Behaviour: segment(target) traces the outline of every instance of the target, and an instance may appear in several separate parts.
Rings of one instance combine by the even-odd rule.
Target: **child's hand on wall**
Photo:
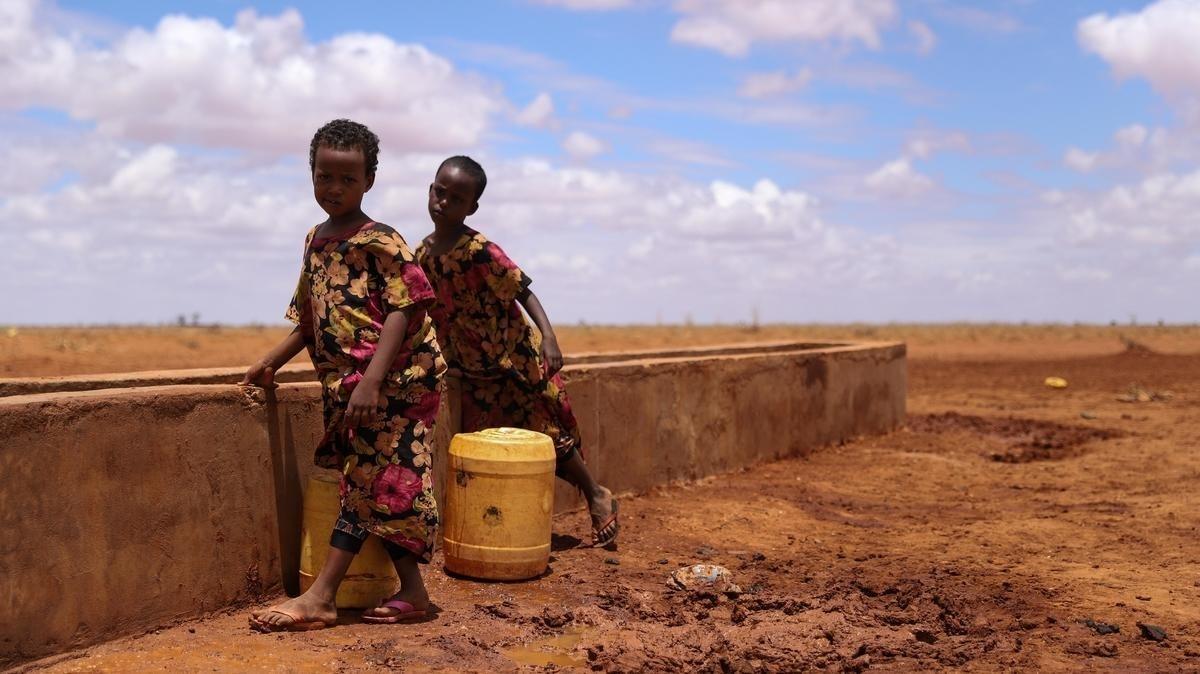
[[[263,388],[272,389],[277,386],[274,382],[274,377],[275,369],[264,361],[260,361],[250,366],[240,383],[243,386],[258,386]]]

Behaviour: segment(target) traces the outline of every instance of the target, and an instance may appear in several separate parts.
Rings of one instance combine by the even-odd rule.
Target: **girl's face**
[[[322,145],[317,150],[312,178],[315,198],[323,210],[332,218],[358,212],[364,195],[373,185],[374,175],[367,175],[363,154],[360,148],[341,150]]]
[[[474,179],[456,167],[447,165],[439,170],[429,190],[428,211],[435,225],[461,225],[466,217],[473,214],[477,209],[476,192],[477,186]]]

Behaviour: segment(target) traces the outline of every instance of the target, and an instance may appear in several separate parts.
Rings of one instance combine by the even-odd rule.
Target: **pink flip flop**
[[[428,611],[418,610],[410,603],[406,601],[396,599],[392,599],[381,604],[379,608],[392,608],[401,612],[391,616],[379,616],[363,615],[361,619],[365,622],[380,624],[392,624],[410,621],[425,617]]]

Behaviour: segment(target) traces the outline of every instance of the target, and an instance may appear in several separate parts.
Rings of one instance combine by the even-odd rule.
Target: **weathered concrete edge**
[[[237,382],[245,372],[245,367],[223,367],[91,374],[47,377],[0,378],[0,398],[13,396],[47,393],[159,386],[178,384],[232,384]],[[795,350],[818,350],[863,344],[858,343],[803,341],[786,340],[780,341],[725,344],[696,347],[605,352],[589,352],[567,355],[565,361],[567,367],[612,362],[627,362],[643,360],[708,357],[743,354],[772,353]],[[276,374],[277,383],[287,383],[311,380],[314,376],[313,368],[307,362],[294,362],[280,369]]]

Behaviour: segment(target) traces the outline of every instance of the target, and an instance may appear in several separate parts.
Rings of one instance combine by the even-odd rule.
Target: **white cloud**
[[[930,191],[935,187],[934,181],[915,169],[908,158],[900,158],[886,163],[870,174],[864,180],[865,186],[878,196],[894,198],[912,198]]]
[[[667,138],[657,138],[647,143],[647,149],[671,160],[688,164],[729,167],[735,165],[732,161],[723,155],[720,150],[705,143],[681,139]]]
[[[541,92],[528,105],[517,114],[515,120],[520,124],[537,128],[553,128],[557,125],[553,100],[547,92]]]
[[[930,10],[935,16],[943,21],[974,31],[1001,35],[1013,33],[1022,29],[1022,24],[1017,18],[1005,13],[993,11],[958,3],[938,1],[930,5]]]
[[[916,51],[923,55],[928,55],[933,51],[937,43],[937,37],[933,30],[926,24],[920,21],[910,20],[908,23],[908,29],[910,34],[914,38]]]
[[[1112,278],[1112,273],[1106,269],[1084,266],[1063,267],[1056,271],[1061,280],[1071,282],[1092,283],[1106,281]]]
[[[576,159],[586,160],[603,153],[608,150],[607,144],[591,135],[581,131],[574,131],[567,135],[562,144],[563,149],[572,157]]]
[[[972,148],[970,140],[965,133],[957,131],[926,129],[911,133],[905,145],[905,155],[911,158],[922,159],[928,159],[936,153],[945,151],[962,152],[969,152]]]
[[[1134,183],[1118,185],[1098,194],[1089,192],[1057,193],[1047,200],[1054,208],[1066,239],[1072,243],[1132,245],[1160,251],[1165,247],[1191,252],[1200,236],[1200,224],[1194,214],[1200,211],[1200,169],[1189,173],[1166,172],[1152,175]]]
[[[590,257],[581,253],[573,254],[562,254],[554,252],[548,252],[535,255],[523,264],[532,273],[544,272],[561,277],[590,277],[595,275],[600,269],[599,265]]]
[[[1135,124],[1123,128],[1119,130],[1114,134],[1114,138],[1118,146],[1123,149],[1137,149],[1144,145],[1150,136],[1149,130],[1145,127],[1139,124]]]
[[[64,130],[81,152],[55,167],[78,176],[53,193],[31,183],[0,198],[0,221],[15,226],[0,228],[0,246],[17,260],[40,256],[48,262],[15,278],[16,304],[6,305],[5,315],[18,322],[158,321],[194,311],[214,320],[277,322],[294,283],[303,233],[324,216],[311,199],[306,165],[298,158],[248,166],[235,156],[189,153],[175,146],[125,144],[112,151],[113,141],[96,133]],[[725,181],[703,183],[672,176],[556,165],[536,158],[505,160],[479,155],[492,177],[479,214],[470,221],[491,235],[541,279],[538,294],[564,318],[647,320],[654,317],[655,303],[705,313],[715,303],[735,302],[741,293],[763,291],[769,279],[802,281],[812,288],[853,279],[866,284],[886,273],[890,244],[850,228],[825,224],[813,196],[763,180],[748,187]],[[389,155],[365,204],[366,211],[394,225],[413,243],[430,230],[423,192],[440,154]],[[39,147],[45,139],[24,139],[0,131],[7,151]],[[802,246],[806,262],[800,270],[784,249]],[[645,288],[660,288],[664,298],[645,295]],[[601,271],[615,282],[595,283]]]
[[[627,254],[634,258],[640,259],[648,257],[654,249],[655,245],[655,238],[652,236],[647,236],[637,240],[627,248]]]
[[[16,110],[39,106],[61,109],[77,119],[92,121],[105,135],[146,142],[183,142],[219,147],[235,147],[274,153],[296,153],[321,123],[352,111],[355,118],[373,127],[391,148],[441,150],[475,145],[504,101],[493,86],[456,71],[450,62],[419,45],[401,44],[379,34],[347,33],[316,44],[305,39],[301,15],[292,9],[275,16],[260,16],[252,10],[242,10],[231,27],[211,19],[167,15],[151,30],[132,28],[107,45],[97,46],[42,24],[39,5],[31,0],[8,0],[0,6],[0,62],[5,62],[5,76],[0,82],[0,106]],[[336,96],[325,91],[334,83]]]
[[[535,4],[558,7],[571,10],[582,11],[596,11],[628,8],[635,4],[637,0],[530,0]]]
[[[781,71],[754,73],[749,74],[743,81],[738,90],[740,96],[751,98],[762,98],[794,92],[804,88],[812,79],[811,69],[805,68],[792,73]]]
[[[1064,163],[1074,170],[1081,172],[1088,172],[1094,169],[1099,161],[1099,154],[1084,151],[1077,148],[1069,148],[1064,157]]]
[[[880,32],[895,19],[898,12],[894,0],[807,0],[800,2],[789,0],[678,0],[673,7],[682,17],[671,30],[672,41],[713,49],[732,57],[745,56],[754,42],[819,42],[834,41],[857,42],[875,50],[881,46]]]
[[[1101,13],[1090,16],[1079,23],[1077,30],[1078,39],[1083,48],[1105,59],[1119,78],[1141,77],[1145,79],[1159,92],[1178,105],[1189,115],[1200,115],[1200,38],[1200,0],[1159,0],[1137,12],[1112,15]]]
[[[822,69],[820,77],[823,82],[831,82],[849,87],[873,91],[888,89],[894,89],[901,93],[907,102],[918,105],[925,106],[937,100],[939,96],[938,92],[915,78],[909,73],[881,63],[853,63],[843,62]]]
[[[629,105],[618,105],[609,109],[608,116],[613,119],[622,120],[630,118],[634,112]]]
[[[825,228],[816,214],[816,203],[813,197],[803,192],[783,191],[772,181],[765,179],[759,181],[749,190],[725,181],[715,181],[709,185],[707,193],[692,193],[675,225],[689,235],[724,238],[741,236],[752,228],[755,237],[776,239],[811,239]]]
[[[1074,170],[1086,172],[1101,168],[1118,169],[1130,169],[1149,175],[1179,168],[1192,168],[1200,158],[1200,131],[1185,127],[1172,129],[1163,127],[1149,128],[1140,124],[1132,124],[1117,130],[1113,135],[1111,145],[1107,148],[1095,151],[1089,151],[1078,148],[1069,148],[1064,157],[1065,164]]]

